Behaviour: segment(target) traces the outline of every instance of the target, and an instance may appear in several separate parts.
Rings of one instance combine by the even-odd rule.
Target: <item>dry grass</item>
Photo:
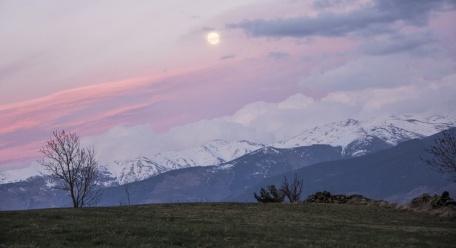
[[[456,223],[454,219],[440,218],[418,213],[374,206],[339,205],[335,204],[301,204],[297,205],[275,204],[264,205],[256,204],[171,204],[128,207],[81,209],[55,209],[11,212],[0,212],[0,247],[454,247],[456,240]]]

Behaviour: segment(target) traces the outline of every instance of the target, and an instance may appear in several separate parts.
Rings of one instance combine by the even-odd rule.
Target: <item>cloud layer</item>
[[[296,94],[276,103],[263,101],[251,103],[241,108],[232,115],[211,119],[202,120],[173,128],[163,133],[154,132],[149,126],[116,127],[101,135],[89,137],[84,141],[95,146],[102,161],[121,160],[143,155],[151,155],[160,151],[179,150],[202,145],[214,139],[222,139],[233,141],[246,139],[251,141],[268,144],[272,144],[299,134],[305,129],[324,123],[343,120],[347,118],[356,118],[364,120],[372,118],[381,118],[388,115],[410,113],[456,115],[451,107],[456,105],[456,99],[454,98],[456,73],[444,79],[440,85],[418,86],[404,86],[386,89],[368,89],[353,91],[344,91],[334,92],[320,99],[316,99],[300,94]]]
[[[161,3],[154,1],[98,1],[89,8],[82,2],[74,3],[47,0],[25,6],[18,1],[0,1],[0,34],[2,38],[0,68],[0,168],[26,165],[38,156],[37,150],[53,129],[64,128],[76,131],[86,137],[85,141],[96,146],[103,160],[120,159],[167,150],[178,150],[219,138],[230,140],[247,139],[268,144],[296,134],[306,127],[350,117],[367,118],[378,115],[409,112],[454,113],[456,94],[456,33],[454,26],[456,19],[455,2],[450,0],[380,1],[366,0],[282,1],[242,0],[217,2],[205,0],[195,2],[172,0]],[[216,30],[223,35],[219,46],[207,46],[204,36],[208,30]]]
[[[434,1],[418,0],[406,0],[402,1],[388,0],[381,0],[363,4],[359,9],[345,13],[336,13],[329,11],[325,11],[325,7],[331,7],[339,1],[329,3],[317,5],[321,7],[320,12],[317,16],[308,16],[288,18],[246,20],[239,23],[227,25],[230,28],[241,28],[251,35],[261,37],[301,37],[324,36],[328,37],[341,36],[352,34],[363,35],[371,35],[383,32],[393,32],[394,28],[392,25],[402,22],[408,25],[419,26],[424,26],[428,21],[429,17],[433,12],[445,9],[450,9],[456,6],[455,2],[450,0],[438,0]],[[355,3],[361,1],[345,1],[345,4]]]

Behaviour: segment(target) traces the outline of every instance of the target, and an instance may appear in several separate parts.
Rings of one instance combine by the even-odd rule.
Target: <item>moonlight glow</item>
[[[216,45],[220,43],[220,34],[216,32],[210,32],[207,36],[207,42],[212,45]]]

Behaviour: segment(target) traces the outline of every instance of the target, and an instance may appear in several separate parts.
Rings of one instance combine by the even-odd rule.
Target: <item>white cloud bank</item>
[[[232,115],[208,120],[203,120],[173,128],[163,133],[154,132],[148,124],[128,127],[122,126],[116,127],[101,135],[84,138],[85,143],[94,145],[101,160],[105,162],[126,159],[142,155],[150,155],[162,151],[179,150],[204,144],[214,139],[223,139],[231,141],[244,139],[261,143],[273,143],[295,135],[308,128],[325,123],[350,118],[366,119],[384,115],[410,113],[454,114],[452,107],[456,105],[456,73],[440,80],[436,83],[409,85],[384,89],[364,89],[352,91],[336,91],[316,100],[300,93],[291,96],[278,103],[262,102],[255,102],[245,106]]]

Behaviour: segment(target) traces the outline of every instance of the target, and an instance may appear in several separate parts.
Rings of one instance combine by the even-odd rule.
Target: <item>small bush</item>
[[[265,203],[280,203],[284,201],[284,195],[281,191],[277,189],[275,185],[270,185],[265,188],[261,188],[258,196],[257,193],[254,193],[254,196],[258,202]]]

